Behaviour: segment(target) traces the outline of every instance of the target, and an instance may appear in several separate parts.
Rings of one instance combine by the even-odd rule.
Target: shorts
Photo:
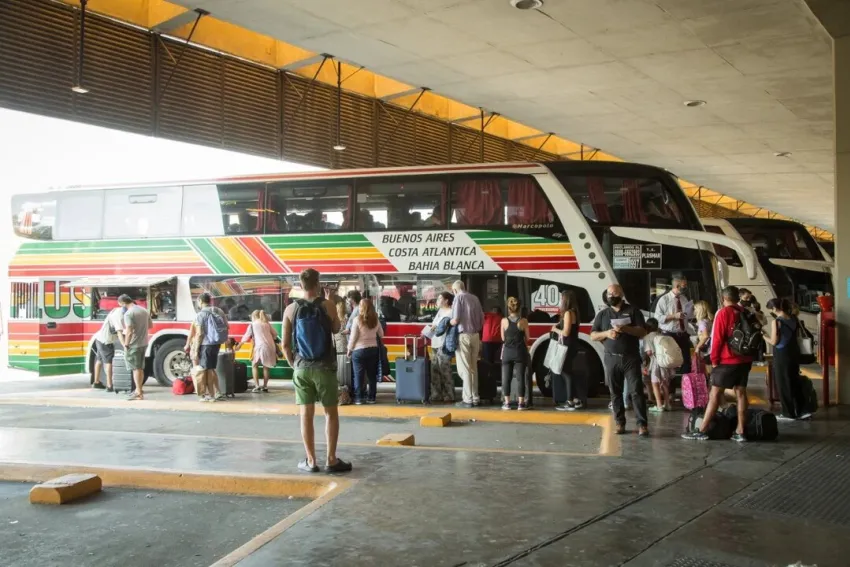
[[[653,362],[651,366],[650,376],[652,384],[669,384],[670,380],[674,377],[676,369],[672,368],[662,368]]]
[[[112,364],[115,352],[115,346],[111,343],[103,343],[99,340],[95,340],[95,348],[96,360],[104,364]]]
[[[222,345],[216,344],[214,345],[200,345],[198,350],[199,364],[204,370],[215,370],[217,366],[219,352]]]
[[[295,389],[297,405],[309,405],[320,403],[324,407],[334,407],[338,405],[338,383],[336,371],[318,367],[294,368],[293,383]]]
[[[722,364],[717,366],[712,369],[710,379],[713,386],[729,389],[737,387],[747,388],[749,374],[753,363],[743,363],[741,364]]]
[[[145,362],[145,352],[146,346],[139,347],[128,347],[125,351],[125,360],[127,368],[131,370],[143,370]]]

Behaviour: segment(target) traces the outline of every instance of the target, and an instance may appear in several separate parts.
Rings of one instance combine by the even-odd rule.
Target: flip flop
[[[336,462],[332,465],[326,465],[323,470],[327,473],[339,473],[350,472],[353,468],[351,463],[343,461],[342,459],[337,458]]]
[[[310,466],[308,462],[307,458],[306,458],[298,463],[297,467],[300,471],[310,473],[318,473],[320,470],[317,465]]]

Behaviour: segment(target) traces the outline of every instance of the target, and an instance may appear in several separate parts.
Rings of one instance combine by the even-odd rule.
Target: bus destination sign
[[[375,247],[401,272],[426,273],[453,273],[469,271],[501,271],[500,267],[463,231],[411,231],[409,232],[392,232],[366,235]]]
[[[614,244],[613,249],[613,269],[662,269],[662,264],[661,258],[662,252],[662,246],[658,244]]]

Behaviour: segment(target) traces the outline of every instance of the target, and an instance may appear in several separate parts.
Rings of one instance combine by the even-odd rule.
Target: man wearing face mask
[[[673,277],[672,287],[670,291],[659,298],[656,307],[654,316],[659,322],[659,326],[663,333],[673,338],[682,351],[683,355],[683,364],[678,371],[683,374],[691,372],[691,359],[690,355],[691,343],[689,334],[687,330],[687,315],[684,308],[689,302],[686,296],[687,284],[686,278],[678,274]]]
[[[648,436],[646,399],[641,374],[641,357],[639,341],[646,334],[644,318],[640,310],[625,302],[622,286],[611,284],[607,290],[607,300],[609,307],[598,312],[592,325],[591,340],[603,342],[604,349],[604,364],[609,383],[612,408],[617,423],[616,434],[623,434],[626,430],[626,417],[623,398],[624,384],[628,384],[638,426],[638,434],[642,437]]]

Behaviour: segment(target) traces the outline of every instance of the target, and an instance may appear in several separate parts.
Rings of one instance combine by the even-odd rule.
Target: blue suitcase
[[[406,336],[404,345],[406,352],[412,353],[411,357],[400,357],[396,359],[396,398],[398,404],[407,401],[428,404],[430,400],[430,369],[428,357],[418,357],[418,336]],[[412,350],[407,348],[408,340],[412,341]]]

